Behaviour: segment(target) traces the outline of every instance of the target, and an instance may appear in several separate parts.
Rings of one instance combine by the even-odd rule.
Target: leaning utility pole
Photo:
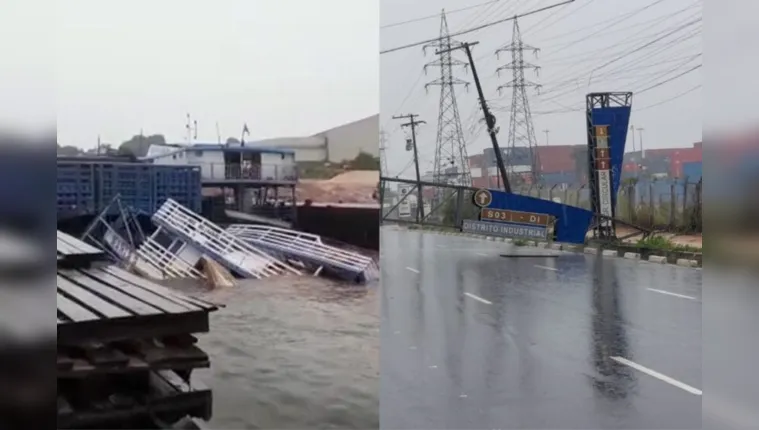
[[[503,183],[504,191],[511,193],[511,187],[506,172],[501,151],[497,139],[496,135],[499,131],[496,127],[496,117],[489,111],[471,52],[471,47],[478,44],[480,42],[474,42],[470,43],[466,42],[450,48],[447,50],[464,49],[466,53],[478,93],[480,103],[486,123],[488,131],[495,154],[497,166]]]
[[[414,163],[415,165],[417,196],[417,221],[419,222],[424,219],[424,208],[423,210],[424,203],[422,194],[421,177],[419,168],[418,153],[416,139],[416,126],[420,124],[426,124],[426,122],[421,120],[414,119],[420,115],[417,114],[408,114],[404,115],[393,116],[392,119],[408,119],[409,122],[401,124],[402,127],[410,127],[411,131],[411,139],[410,146],[407,141],[406,150],[413,150]]]
[[[499,75],[502,70],[512,70],[512,80],[496,89],[499,93],[505,88],[510,88],[512,92],[512,100],[510,114],[509,133],[507,147],[508,157],[507,161],[510,173],[515,173],[515,164],[523,165],[524,161],[517,161],[518,155],[517,148],[526,148],[529,165],[533,184],[539,180],[537,153],[536,149],[537,143],[527,92],[527,87],[535,87],[538,91],[542,85],[525,80],[525,69],[533,69],[538,73],[540,67],[524,61],[524,50],[532,50],[536,55],[539,49],[523,43],[518,21],[515,16],[513,20],[513,30],[511,43],[496,50],[496,56],[505,51],[511,53],[511,62],[500,67],[496,71]]]
[[[424,69],[426,74],[428,67],[440,67],[440,77],[426,84],[425,91],[431,86],[440,86],[436,144],[433,173],[433,183],[447,183],[466,186],[471,186],[471,176],[465,141],[455,91],[455,86],[464,85],[467,90],[470,83],[454,77],[453,67],[467,66],[466,62],[453,58],[451,50],[452,45],[460,43],[451,39],[444,9],[441,15],[440,36],[438,40],[423,46],[424,53],[429,48],[436,48],[438,60],[425,64]]]

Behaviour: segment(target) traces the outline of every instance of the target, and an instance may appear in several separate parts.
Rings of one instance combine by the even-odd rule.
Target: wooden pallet
[[[189,414],[202,419],[209,419],[211,415],[211,404],[212,398],[210,389],[194,378],[186,380],[170,369],[150,372],[146,391],[121,392],[114,390],[95,396],[82,398],[58,393],[57,429],[112,428],[126,426],[147,420],[172,423]]]
[[[183,295],[114,266],[75,270],[57,270],[57,305],[58,345],[71,345],[122,340],[207,332],[209,328],[209,313],[217,309],[215,304]]]

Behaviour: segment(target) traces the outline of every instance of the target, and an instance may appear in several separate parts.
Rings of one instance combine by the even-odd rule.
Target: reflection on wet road
[[[376,284],[367,287],[338,285],[326,279],[303,276],[243,281],[235,288],[211,292],[203,297],[227,305],[211,316],[211,332],[200,337],[200,346],[211,355],[211,370],[201,373],[201,379],[214,390],[214,414],[209,429],[283,429],[328,428],[363,429],[378,428],[379,343],[378,293]]]
[[[701,271],[579,254],[561,253],[557,258],[543,257],[503,258],[503,253],[555,254],[551,251],[473,239],[400,230],[390,227],[382,232],[381,349],[380,419],[383,429],[415,428],[467,429],[522,428],[688,429],[701,427]]]

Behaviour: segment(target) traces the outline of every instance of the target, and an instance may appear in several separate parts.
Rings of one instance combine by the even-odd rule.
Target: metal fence
[[[622,184],[617,197],[617,219],[643,227],[685,233],[702,232],[702,182],[676,181],[656,181]],[[383,219],[406,223],[414,223],[438,226],[459,227],[463,219],[476,217],[479,209],[473,205],[471,196],[478,188],[426,183],[422,182],[423,216],[417,212],[418,194],[415,181],[384,178],[381,181],[381,191]],[[513,193],[540,198],[583,208],[590,209],[590,191],[587,185],[566,186],[557,185],[553,186],[526,186],[514,188]],[[407,204],[407,210],[398,210]]]

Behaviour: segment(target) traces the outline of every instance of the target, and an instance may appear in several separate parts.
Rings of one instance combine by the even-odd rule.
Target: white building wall
[[[266,139],[254,142],[252,145],[259,145],[265,147],[288,149],[295,151],[295,162],[323,162],[327,160],[327,147],[325,138],[318,136],[312,136],[310,137],[290,137]]]
[[[294,156],[289,154],[261,153],[261,174],[262,178],[281,179],[287,176],[293,176],[294,172]]]
[[[470,167],[470,173],[472,178],[479,178],[483,176],[482,173],[482,168],[478,167]]]
[[[201,177],[205,179],[225,179],[225,168],[224,153],[219,150],[198,150],[188,149],[187,154],[187,165],[198,166],[201,168]]]
[[[353,160],[360,152],[364,152],[376,157],[379,157],[379,115],[373,115],[373,116],[316,134],[314,137],[326,137],[327,153],[328,162],[338,163],[347,160]]]

